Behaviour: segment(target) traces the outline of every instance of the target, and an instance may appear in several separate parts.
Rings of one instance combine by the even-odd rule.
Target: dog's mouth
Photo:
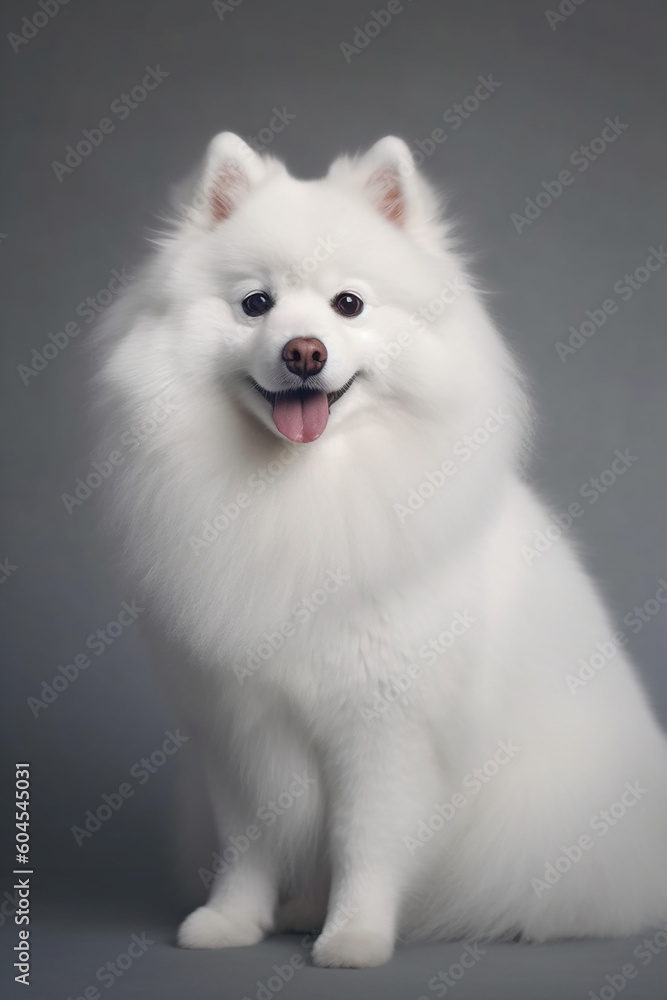
[[[339,389],[328,393],[322,390],[313,390],[303,389],[274,392],[267,390],[248,375],[248,380],[255,390],[267,400],[272,407],[274,423],[279,432],[292,441],[298,443],[309,443],[320,437],[327,425],[331,406],[345,394],[356,379],[356,373]]]

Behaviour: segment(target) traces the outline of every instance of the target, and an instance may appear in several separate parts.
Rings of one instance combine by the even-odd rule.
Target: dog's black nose
[[[324,366],[328,357],[326,348],[322,342],[315,338],[297,338],[288,342],[283,349],[282,356],[289,371],[305,379],[320,372]]]

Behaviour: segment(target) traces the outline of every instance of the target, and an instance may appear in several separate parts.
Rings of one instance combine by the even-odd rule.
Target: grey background
[[[268,146],[302,177],[321,174],[336,154],[365,147],[387,132],[420,141],[442,126],[449,136],[424,163],[427,174],[447,190],[497,317],[531,378],[540,419],[530,477],[563,510],[587,480],[609,466],[615,449],[629,448],[639,461],[579,520],[573,530],[618,619],[653,595],[666,572],[664,435],[667,424],[664,319],[667,267],[657,273],[564,365],[553,346],[612,294],[614,282],[643,263],[651,246],[666,238],[664,53],[667,12],[662,1],[587,0],[552,31],[545,16],[546,3],[414,0],[348,64],[340,49],[383,3],[244,0],[220,20],[210,2],[69,2],[15,54],[6,37],[38,9],[35,2],[9,0],[2,10],[5,136],[0,253],[5,288],[2,385],[4,514],[0,556],[19,568],[0,587],[4,645],[1,796],[9,803],[14,759],[30,759],[33,772],[34,943],[33,986],[15,993],[52,999],[80,995],[101,965],[125,949],[131,933],[149,932],[157,942],[113,986],[115,998],[253,997],[274,963],[307,951],[292,937],[226,953],[184,953],[173,948],[173,928],[183,913],[166,829],[179,762],[172,759],[80,849],[70,829],[124,780],[135,761],[155,750],[176,718],[156,694],[137,628],[129,629],[36,719],[26,703],[131,596],[113,580],[97,532],[100,492],[68,516],[60,497],[90,470],[90,438],[85,409],[86,341],[90,326],[25,387],[16,370],[48,336],[75,318],[77,304],[106,286],[113,268],[132,267],[148,252],[145,238],[167,206],[169,186],[193,167],[213,133],[228,128],[250,137],[268,125],[275,106],[297,116]],[[562,944],[539,948],[496,946],[456,987],[456,997],[587,997],[632,957],[633,941]],[[301,969],[280,993],[289,1000],[308,997],[432,998],[427,979],[459,957],[460,944],[402,949],[388,968],[359,972]],[[572,151],[600,134],[605,116],[617,116],[630,127],[532,225],[517,235],[509,217],[565,166]],[[59,183],[50,165],[109,113],[110,102],[140,82],[149,64],[170,74],[126,119],[75,169]],[[664,658],[667,612],[660,613],[629,644],[663,721],[667,716]],[[491,74],[502,85],[456,132],[442,122],[443,112],[474,90],[478,75]],[[658,955],[622,993],[631,999],[665,996],[667,955]],[[3,880],[11,886],[11,813],[3,827]],[[9,961],[0,972],[3,995],[14,995]],[[15,941],[13,924],[3,926],[4,957]]]

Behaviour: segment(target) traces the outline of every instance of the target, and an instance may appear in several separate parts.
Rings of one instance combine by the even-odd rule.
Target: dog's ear
[[[266,168],[261,158],[247,143],[234,133],[224,132],[215,136],[209,145],[196,195],[198,221],[207,228],[212,228],[229,217],[246,194],[264,177]]]
[[[363,155],[354,159],[343,157],[332,165],[329,175],[331,181],[363,195],[383,217],[430,250],[438,249],[443,236],[443,228],[439,220],[440,210],[439,200],[430,186],[419,173],[409,148],[401,138],[388,136],[377,142]]]
[[[364,185],[364,192],[382,215],[398,226],[405,226],[408,220],[411,194],[409,187],[408,180],[415,171],[412,156],[406,144],[400,138],[389,136],[378,141],[358,162],[358,169]]]

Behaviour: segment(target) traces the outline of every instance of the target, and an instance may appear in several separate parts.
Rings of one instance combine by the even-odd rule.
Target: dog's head
[[[302,181],[292,178],[280,162],[258,154],[232,132],[213,139],[185,219],[158,262],[159,294],[168,296],[169,330],[160,334],[159,350],[172,352],[170,363],[180,370],[215,382],[247,418],[280,438],[306,444],[373,413],[380,422],[393,413],[421,421],[461,402],[470,403],[473,382],[477,390],[489,365],[489,324],[470,289],[457,257],[450,252],[433,191],[415,169],[408,148],[399,138],[381,139],[363,157],[338,159],[323,180]],[[478,310],[476,334],[469,310]]]
[[[111,310],[103,326],[118,334],[105,373],[107,382],[123,386],[133,399],[147,400],[170,388],[187,402],[183,413],[194,411],[195,432],[216,452],[215,429],[233,426],[263,440],[268,450],[285,439],[318,451],[315,441],[334,443],[342,433],[350,444],[364,436],[370,452],[379,444],[419,463],[440,460],[457,440],[483,426],[491,407],[521,405],[513,363],[470,282],[441,217],[438,198],[415,167],[408,147],[399,138],[385,137],[361,157],[337,159],[323,180],[301,181],[290,176],[282,163],[254,151],[233,133],[222,133],[211,141],[194,193],[189,194],[176,229],[127,297]]]

